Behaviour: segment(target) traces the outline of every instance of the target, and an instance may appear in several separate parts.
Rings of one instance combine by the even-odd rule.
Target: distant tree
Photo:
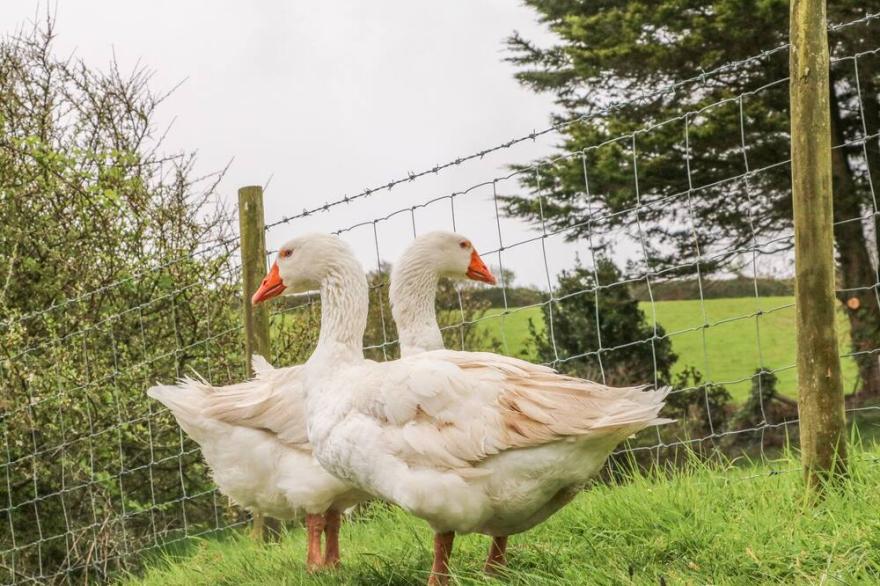
[[[621,271],[608,259],[598,258],[595,272],[579,264],[574,269],[560,272],[554,298],[561,299],[542,306],[544,328],[540,329],[530,320],[529,328],[540,360],[549,363],[564,372],[616,386],[643,384],[668,384],[670,377],[670,369],[677,359],[662,326],[649,324],[637,300],[632,297],[629,287],[622,279]]]
[[[543,47],[516,33],[509,40],[510,60],[520,68],[516,79],[533,90],[553,94],[560,109],[554,121],[570,120],[583,115],[598,115],[565,127],[561,150],[572,154],[597,145],[582,158],[545,159],[523,181],[534,195],[507,197],[506,212],[566,233],[570,239],[586,238],[588,230],[600,235],[632,224],[636,198],[634,164],[638,166],[639,217],[650,255],[645,270],[680,266],[696,258],[695,239],[703,253],[703,273],[709,272],[758,239],[768,251],[791,244],[777,238],[790,233],[792,216],[789,172],[788,53],[781,51],[661,95],[651,95],[654,90],[787,42],[789,1],[781,0],[703,0],[690,2],[629,0],[527,0],[558,41]],[[862,398],[880,399],[880,316],[875,259],[880,251],[880,239],[871,238],[880,228],[873,192],[880,183],[880,143],[873,139],[880,128],[880,56],[876,55],[877,22],[870,22],[835,30],[829,35],[833,57],[865,53],[856,61],[845,59],[831,66],[833,158],[835,232],[841,296],[851,327],[851,346],[859,366]],[[880,0],[842,0],[828,4],[829,22],[843,23],[880,10]],[[606,113],[608,104],[626,104]],[[591,189],[585,187],[585,162]],[[745,159],[753,173],[746,179]],[[685,145],[685,126],[689,135],[689,150]],[[651,97],[626,103],[633,96]],[[853,70],[858,63],[858,85]]]
[[[514,287],[516,280],[516,274],[512,269],[493,266],[490,268],[495,276],[496,276],[499,286],[506,287]]]
[[[756,287],[759,297],[779,296],[792,296],[794,292],[794,279],[786,279],[756,278],[749,276],[737,275],[733,278],[719,279],[699,279],[687,278],[651,283],[650,292],[646,283],[640,283],[633,286],[633,295],[641,300],[689,300],[708,299],[756,297]]]

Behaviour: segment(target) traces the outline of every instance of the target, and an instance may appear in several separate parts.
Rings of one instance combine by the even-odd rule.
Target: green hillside
[[[763,297],[758,300],[750,298],[710,299],[702,303],[698,300],[660,301],[654,304],[657,322],[664,327],[679,358],[675,371],[691,364],[702,371],[708,380],[725,383],[735,398],[740,399],[747,394],[750,383],[747,379],[761,365],[775,371],[779,379],[779,390],[790,396],[796,396],[795,347],[795,314],[792,297]],[[479,325],[501,342],[503,352],[533,359],[529,345],[528,319],[533,319],[540,329],[544,327],[541,308],[513,309],[505,316],[503,310],[493,309]],[[843,366],[845,388],[851,391],[856,381],[857,369],[852,359],[844,359]],[[842,352],[848,348],[849,323],[841,312],[838,323]],[[649,322],[654,319],[651,303],[645,302],[640,304]],[[708,328],[701,327],[705,323],[711,324]]]

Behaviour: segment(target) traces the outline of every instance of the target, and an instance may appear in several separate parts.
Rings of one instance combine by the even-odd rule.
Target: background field
[[[779,379],[778,390],[793,397],[797,394],[795,363],[795,310],[793,297],[777,297],[713,299],[704,300],[660,301],[654,303],[657,323],[664,327],[679,358],[673,370],[677,372],[688,366],[695,366],[711,381],[725,384],[737,401],[747,396],[750,384],[748,379],[759,366],[775,371]],[[528,322],[531,318],[540,330],[546,326],[539,306],[512,310],[506,316],[503,309],[491,309],[479,324],[501,343],[503,353],[533,358],[534,350],[529,344]],[[857,377],[856,365],[850,357],[843,360],[844,387],[848,393],[854,390]],[[841,312],[838,316],[838,330],[841,352],[849,348],[849,324]],[[653,323],[655,317],[650,303],[642,303],[641,307],[649,323]],[[703,328],[703,323],[708,323],[713,327]]]

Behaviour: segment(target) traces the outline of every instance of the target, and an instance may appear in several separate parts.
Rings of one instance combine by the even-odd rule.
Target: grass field
[[[711,466],[696,463],[670,477],[635,475],[618,485],[597,485],[541,526],[511,539],[509,572],[500,580],[488,579],[478,572],[488,543],[484,536],[463,536],[456,540],[452,564],[458,584],[554,585],[559,584],[863,584],[880,582],[880,518],[874,513],[880,506],[878,454],[856,449],[852,475],[814,507],[805,500],[798,463],[789,456],[774,463],[772,471],[765,466]],[[311,577],[304,572],[305,543],[302,529],[290,530],[280,543],[258,545],[237,531],[223,537],[199,540],[188,548],[149,559],[145,578],[128,578],[131,586],[307,584],[406,585],[424,583],[430,562],[431,533],[425,524],[394,509],[375,504],[366,511],[368,519],[344,524],[342,535],[343,569]]]
[[[759,303],[752,298],[710,299],[701,304],[699,300],[655,302],[657,322],[664,327],[679,358],[674,370],[676,372],[690,365],[697,367],[708,380],[725,384],[738,401],[746,396],[750,386],[749,378],[762,363],[765,369],[775,370],[779,380],[778,389],[789,396],[796,396],[795,345],[795,312],[792,297],[762,297]],[[543,329],[543,321],[540,308],[535,307],[520,310],[512,309],[510,315],[502,316],[503,310],[491,310],[489,314],[498,317],[481,321],[481,326],[502,343],[504,353],[531,358],[527,344],[529,339],[528,322],[530,317]],[[851,392],[856,381],[857,370],[852,358],[843,360],[844,387]],[[842,312],[838,321],[841,351],[849,349],[849,327]],[[654,316],[650,303],[643,303],[641,307],[652,324]],[[710,323],[710,328],[702,328],[703,323]]]

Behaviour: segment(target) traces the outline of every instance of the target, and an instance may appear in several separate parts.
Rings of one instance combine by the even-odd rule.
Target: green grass
[[[880,582],[880,503],[878,453],[855,449],[851,476],[815,504],[806,500],[797,461],[788,455],[772,464],[775,474],[766,466],[693,463],[671,476],[634,474],[617,485],[601,484],[586,492],[543,525],[511,539],[509,573],[500,581],[483,577],[480,571],[488,540],[480,535],[457,538],[451,565],[459,584],[555,585],[560,584],[752,584],[788,583],[863,584]],[[376,504],[367,509],[365,519],[345,523],[342,534],[343,569],[312,577],[304,572],[305,543],[302,529],[291,529],[280,543],[258,545],[237,531],[220,538],[200,539],[188,549],[150,559],[145,577],[127,579],[130,585],[161,586],[200,584],[335,584],[402,585],[423,583],[430,564],[431,533],[425,524],[397,510]]]
[[[794,301],[792,297],[763,297],[758,301],[752,298],[708,299],[703,304],[698,300],[655,302],[657,322],[664,327],[679,358],[673,370],[677,372],[688,366],[696,366],[708,380],[724,383],[738,402],[747,396],[750,386],[749,378],[762,363],[765,369],[775,370],[779,380],[778,389],[786,395],[797,396],[796,373],[794,366],[796,354]],[[528,318],[543,328],[541,309],[535,307],[520,310],[511,310],[510,315],[502,316],[503,310],[491,310],[487,315],[499,316],[479,323],[503,344],[502,352],[531,358],[528,347]],[[853,390],[857,377],[857,367],[850,357],[843,360],[844,385],[848,392]],[[842,311],[837,317],[841,351],[849,348],[849,325]],[[641,303],[649,323],[653,323],[654,315],[650,303]],[[701,327],[705,323],[711,324],[708,328]]]
[[[533,320],[538,331],[544,331],[544,322],[540,307],[528,307],[524,308],[511,308],[506,315],[503,308],[491,308],[482,316],[479,326],[501,344],[501,352],[508,355],[535,359],[534,347],[529,345],[531,338],[529,330],[529,319]]]

